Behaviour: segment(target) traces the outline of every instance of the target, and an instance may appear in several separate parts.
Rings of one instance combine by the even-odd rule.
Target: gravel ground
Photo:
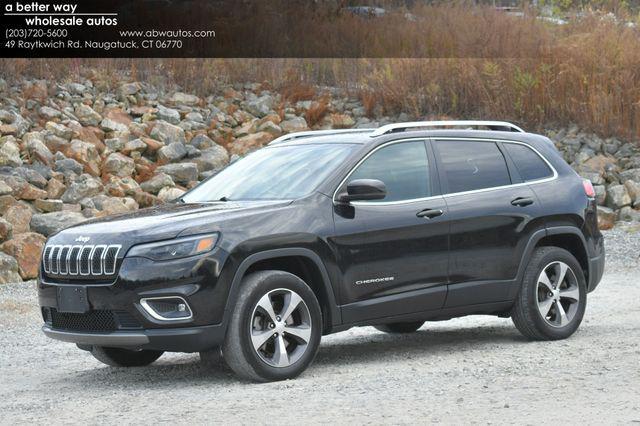
[[[606,232],[608,256],[607,272],[597,291],[591,294],[585,318],[579,331],[569,340],[554,342],[528,342],[521,337],[508,319],[479,316],[426,324],[414,335],[388,336],[370,327],[358,328],[324,338],[314,365],[297,380],[259,385],[238,381],[225,366],[203,366],[196,354],[167,354],[150,367],[131,369],[108,368],[72,345],[46,339],[41,332],[33,283],[0,286],[0,414],[0,423],[126,423],[143,422],[210,423],[224,421],[234,423],[349,423],[408,423],[423,422],[487,424],[491,423],[548,424],[561,422],[595,424],[640,423],[640,237],[640,229],[620,228]]]

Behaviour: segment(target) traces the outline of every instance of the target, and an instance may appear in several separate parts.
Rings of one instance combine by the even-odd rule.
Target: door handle
[[[415,216],[429,219],[434,218],[440,216],[444,213],[443,210],[439,209],[426,209],[417,213]]]
[[[527,197],[518,197],[511,201],[511,204],[514,206],[524,207],[533,204],[534,202],[533,198]]]

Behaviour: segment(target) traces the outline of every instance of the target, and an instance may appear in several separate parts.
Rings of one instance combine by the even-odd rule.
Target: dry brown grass
[[[311,106],[305,113],[305,118],[307,123],[310,127],[315,125],[321,121],[329,111],[330,96],[324,94],[315,102]]]
[[[422,117],[444,116],[462,118],[508,119],[534,130],[546,125],[574,123],[601,134],[633,138],[640,137],[640,34],[638,30],[594,17],[564,26],[555,26],[539,21],[533,16],[518,18],[501,14],[489,9],[445,6],[420,7],[412,12],[421,18],[417,23],[408,22],[398,13],[380,20],[365,20],[344,15],[318,22],[296,21],[292,25],[307,25],[305,32],[323,31],[324,36],[309,42],[316,55],[322,55],[329,46],[357,46],[374,58],[364,59],[82,59],[0,60],[0,74],[9,79],[24,76],[60,80],[84,77],[112,89],[121,81],[123,73],[170,91],[178,88],[205,96],[219,91],[224,85],[237,82],[264,82],[262,87],[278,91],[290,102],[315,98],[321,85],[336,86],[362,100],[368,114],[405,112]],[[375,58],[385,51],[412,58]],[[376,27],[375,33],[370,32],[372,21]]]

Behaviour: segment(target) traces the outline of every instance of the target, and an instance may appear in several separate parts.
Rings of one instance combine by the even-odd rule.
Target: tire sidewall
[[[535,324],[536,328],[551,339],[563,339],[568,337],[574,333],[580,325],[586,309],[587,297],[586,281],[581,266],[578,262],[570,253],[563,249],[558,248],[549,251],[536,260],[535,264],[530,265],[530,274],[527,274],[530,282],[527,283],[526,290],[528,292],[529,306],[531,310],[531,317]],[[576,278],[580,294],[578,310],[575,315],[570,324],[560,328],[552,326],[546,322],[540,313],[537,304],[537,280],[539,275],[546,266],[557,261],[563,262],[570,267]]]
[[[306,369],[315,357],[322,333],[322,316],[320,307],[313,291],[297,276],[283,272],[274,272],[258,282],[248,298],[240,302],[241,315],[239,336],[244,357],[258,375],[268,380],[282,380],[296,376]],[[309,310],[312,329],[311,337],[306,350],[302,357],[289,367],[274,367],[265,363],[254,350],[250,335],[252,316],[255,307],[260,298],[271,291],[282,288],[294,291],[303,299]]]

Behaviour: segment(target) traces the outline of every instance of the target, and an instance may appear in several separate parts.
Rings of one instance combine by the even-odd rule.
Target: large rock
[[[189,143],[191,145],[198,149],[203,150],[211,147],[217,144],[205,134],[199,134],[194,137],[193,137]]]
[[[619,216],[619,220],[627,222],[640,222],[640,210],[635,210],[628,206],[621,209],[620,208]]]
[[[95,216],[102,217],[117,214],[129,212],[138,209],[138,205],[133,198],[125,197],[121,198],[119,197],[104,197],[103,199],[96,203],[96,207],[100,210]]]
[[[105,118],[101,121],[100,126],[100,128],[106,132],[124,132],[128,130],[128,126],[124,124],[118,122],[109,118]]]
[[[84,166],[77,161],[73,159],[69,158],[62,158],[64,159],[59,159],[55,161],[54,166],[54,170],[64,174],[73,173],[77,175],[83,174]]]
[[[57,212],[63,210],[64,204],[61,200],[53,199],[39,199],[34,201],[34,205],[38,210],[45,213]]]
[[[211,170],[221,169],[226,166],[229,161],[229,155],[226,149],[218,144],[212,147],[201,151],[201,155],[192,159],[192,160],[197,166],[200,173]]]
[[[16,143],[10,140],[5,140],[0,147],[0,166],[6,166],[17,167],[22,165],[22,160],[20,156],[20,149]]]
[[[197,105],[201,102],[199,97],[193,95],[180,92],[175,92],[170,99],[170,102],[175,105],[186,105],[193,106]]]
[[[9,195],[13,193],[13,189],[5,182],[0,180],[0,196]]]
[[[157,121],[154,126],[150,133],[151,138],[158,140],[164,144],[168,144],[176,142],[186,143],[185,134],[183,129],[179,127],[169,123],[165,121]]]
[[[284,132],[289,133],[303,131],[308,130],[308,126],[306,120],[302,117],[296,117],[291,119],[280,122],[280,126]]]
[[[31,230],[47,236],[47,237],[64,229],[87,220],[82,214],[69,211],[60,211],[58,212],[45,213],[33,215],[31,221]]]
[[[4,243],[0,246],[0,250],[13,257],[17,261],[19,274],[24,280],[37,278],[41,255],[46,239],[45,237],[37,233],[30,232],[17,235],[11,240]]]
[[[11,223],[2,218],[0,218],[0,243],[1,243],[7,240],[11,239],[13,227]]]
[[[130,177],[134,173],[135,169],[135,165],[134,160],[130,158],[119,153],[112,153],[107,158],[104,163],[104,167],[103,172],[109,174],[116,176],[123,177]]]
[[[94,176],[100,176],[100,166],[101,160],[99,152],[95,145],[93,144],[76,139],[71,141],[71,143],[65,153],[66,157],[74,159],[83,165],[86,172]]]
[[[640,183],[631,180],[627,180],[624,185],[631,199],[632,205],[635,207],[640,207]]]
[[[176,163],[172,164],[168,164],[157,168],[157,172],[165,173],[170,176],[175,183],[186,185],[191,182],[198,180],[198,166],[194,163]]]
[[[53,159],[53,155],[49,149],[45,144],[40,134],[41,133],[31,132],[23,135],[23,143],[31,160],[38,160],[45,164],[50,164]]]
[[[15,258],[5,253],[0,252],[0,284],[4,284],[11,283],[20,282],[22,279],[19,273],[19,268],[18,263]]]
[[[67,140],[71,140],[74,134],[73,130],[66,126],[62,124],[50,121],[45,124],[45,128],[55,136]]]
[[[4,219],[12,225],[13,235],[28,232],[30,231],[30,222],[33,212],[30,207],[22,203],[16,203],[8,208],[4,214]]]
[[[77,104],[75,111],[75,115],[78,119],[81,124],[87,126],[98,126],[102,120],[101,115],[97,113],[94,109],[89,106],[85,104]]]
[[[621,172],[620,173],[620,177],[623,182],[627,180],[632,180],[636,182],[640,182],[640,168],[634,168],[632,169],[625,170]]]
[[[264,132],[259,132],[252,134],[248,135],[235,140],[229,147],[231,154],[243,155],[251,151],[258,149],[265,145],[269,142],[274,139],[270,133]]]
[[[57,179],[53,178],[48,181],[46,188],[47,198],[52,199],[59,199],[64,193],[67,189],[63,182]]]
[[[63,202],[75,204],[84,198],[97,195],[103,191],[103,186],[100,181],[86,174],[79,177],[76,181],[72,183],[62,196],[61,198]]]
[[[618,217],[618,213],[612,209],[602,206],[597,206],[597,220],[599,229],[603,230],[607,230],[613,228]]]
[[[12,193],[15,198],[25,200],[32,201],[39,198],[46,198],[46,191],[40,189],[26,181],[25,179],[19,176],[13,176],[0,176],[0,181],[2,181],[12,189]]]
[[[246,106],[247,111],[253,115],[259,117],[263,117],[267,115],[272,109],[274,101],[273,97],[269,95],[264,95],[247,101]]]
[[[133,195],[141,190],[140,186],[134,179],[129,177],[121,178],[114,176],[112,176],[109,181],[105,186],[105,192],[110,195],[116,197],[132,196]]]
[[[179,161],[187,155],[187,151],[184,144],[179,142],[174,142],[161,148],[157,152],[157,156],[158,160],[162,163],[175,162]]]
[[[185,191],[178,188],[173,188],[168,187],[164,188],[159,192],[158,197],[161,201],[168,202],[174,200],[182,196],[185,192]]]
[[[631,205],[632,201],[624,185],[612,185],[607,188],[607,192],[606,203],[608,207],[615,209],[619,209],[623,207]]]
[[[177,125],[180,121],[180,115],[178,111],[174,109],[168,108],[158,104],[157,109],[157,113],[156,113],[158,120],[162,120],[174,125]]]
[[[61,117],[61,112],[55,109],[48,106],[41,106],[38,111],[41,117],[42,117],[48,120],[49,120]]]
[[[164,173],[158,173],[148,180],[140,184],[141,189],[146,192],[156,195],[162,189],[166,187],[174,187],[175,185],[174,181],[168,174]]]

